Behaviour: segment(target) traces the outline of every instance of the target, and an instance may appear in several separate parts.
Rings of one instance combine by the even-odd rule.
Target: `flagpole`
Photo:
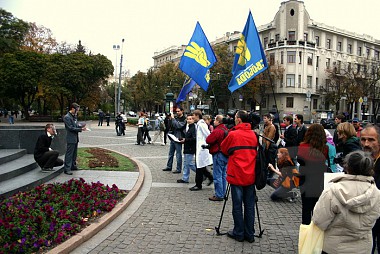
[[[276,109],[276,114],[277,114],[279,118],[280,117],[277,104],[276,98],[274,90],[274,86],[272,78],[270,74],[270,67],[269,69],[268,67],[266,72],[269,79],[270,85],[272,90],[272,94],[273,96]],[[280,134],[282,134],[281,126],[279,126]],[[280,125],[280,120],[278,117],[279,122]]]

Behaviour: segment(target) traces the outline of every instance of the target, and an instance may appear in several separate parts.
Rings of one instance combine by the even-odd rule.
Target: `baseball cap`
[[[355,118],[351,121],[354,123],[358,123],[359,121],[359,119],[358,118]]]

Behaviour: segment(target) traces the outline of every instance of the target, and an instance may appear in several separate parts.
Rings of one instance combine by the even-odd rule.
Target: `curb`
[[[69,253],[78,247],[83,243],[91,238],[110,223],[126,209],[129,205],[136,197],[140,191],[142,187],[144,181],[145,175],[144,170],[141,164],[128,156],[119,152],[113,150],[107,149],[113,152],[117,153],[126,157],[133,161],[137,164],[139,172],[139,176],[134,186],[130,191],[126,197],[114,207],[112,211],[106,214],[94,222],[77,234],[68,239],[64,242],[52,249],[47,252],[49,254],[64,254]]]

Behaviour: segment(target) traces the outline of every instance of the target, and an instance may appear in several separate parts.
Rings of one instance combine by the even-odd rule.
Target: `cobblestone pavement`
[[[80,134],[80,146],[97,146],[114,150],[129,155],[143,164],[146,171],[150,172],[151,180],[144,181],[148,186],[144,197],[137,206],[135,211],[125,218],[118,216],[124,220],[108,229],[107,236],[90,247],[85,243],[72,253],[202,253],[297,253],[298,239],[298,229],[301,222],[301,202],[299,198],[295,203],[283,202],[272,202],[269,197],[273,189],[268,186],[257,193],[259,200],[258,204],[262,228],[265,230],[262,238],[257,238],[254,243],[238,242],[225,236],[218,236],[214,229],[218,224],[224,202],[212,202],[207,199],[214,194],[213,187],[204,187],[202,191],[193,192],[189,191],[189,187],[193,186],[195,174],[191,172],[191,182],[187,184],[179,184],[175,182],[181,175],[161,171],[166,165],[169,146],[151,145],[140,146],[134,145],[137,131],[135,127],[127,127],[126,136],[117,136],[112,123],[110,127],[102,127],[94,126],[91,132],[84,132]],[[228,199],[220,231],[225,232],[233,227],[233,222],[231,212],[231,201]],[[257,233],[259,228],[256,220],[255,228]],[[105,233],[101,231],[100,235]]]

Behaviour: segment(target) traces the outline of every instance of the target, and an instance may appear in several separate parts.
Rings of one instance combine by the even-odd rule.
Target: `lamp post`
[[[117,101],[117,112],[120,112],[120,103],[121,89],[121,85],[122,69],[123,53],[123,49],[124,39],[122,39],[121,50],[120,68],[119,75],[118,92]]]
[[[114,91],[115,105],[114,103],[115,109],[114,107],[115,113],[115,118],[118,112],[118,107],[117,109],[118,102],[117,97],[118,99],[117,94],[117,88],[116,84],[117,78],[117,52],[120,48],[120,45],[113,45],[113,48],[116,52],[115,69],[115,83],[114,81],[115,85]]]

